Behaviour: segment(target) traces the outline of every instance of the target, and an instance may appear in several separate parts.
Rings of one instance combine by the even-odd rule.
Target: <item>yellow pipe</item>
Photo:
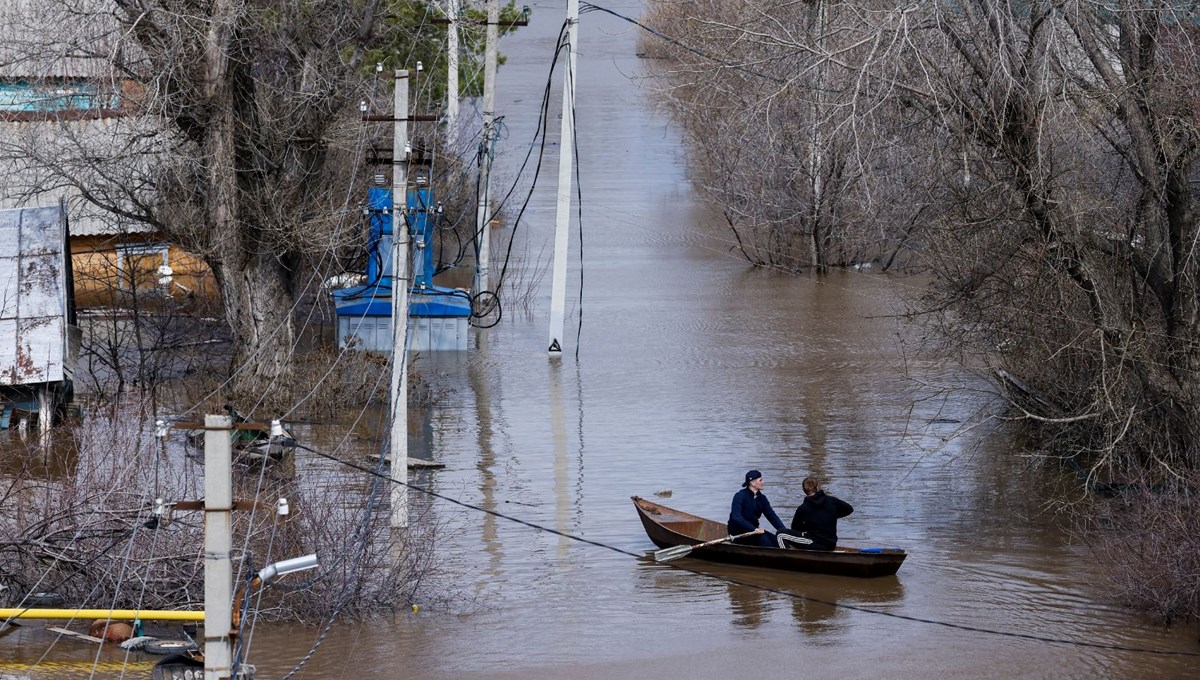
[[[160,610],[137,610],[75,609],[32,608],[28,609],[14,608],[0,608],[0,622],[9,618],[30,619],[108,619],[131,620],[135,619],[169,621],[189,621],[204,622],[204,611]]]

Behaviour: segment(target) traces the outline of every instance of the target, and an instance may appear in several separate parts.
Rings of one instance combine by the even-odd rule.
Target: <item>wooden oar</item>
[[[734,536],[733,535],[695,545],[681,545],[659,550],[654,553],[654,558],[656,562],[665,562],[681,558],[689,554],[696,549],[731,541],[759,533],[758,531],[752,531]]]

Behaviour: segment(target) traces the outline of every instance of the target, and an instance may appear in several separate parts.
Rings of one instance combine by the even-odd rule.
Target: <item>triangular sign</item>
[[[557,339],[552,340],[552,341],[548,351],[551,352],[556,352],[561,353],[562,351],[561,347]]]

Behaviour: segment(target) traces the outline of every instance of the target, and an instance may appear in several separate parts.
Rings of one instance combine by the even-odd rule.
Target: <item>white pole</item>
[[[231,639],[233,598],[231,556],[232,543],[231,530],[232,497],[231,464],[231,420],[229,416],[205,415],[205,487],[204,600],[205,609],[204,638],[204,680],[227,680],[232,674],[232,650]]]
[[[490,217],[487,213],[490,205],[490,174],[492,163],[492,146],[495,135],[494,125],[495,113],[495,84],[497,67],[499,0],[488,0],[485,54],[483,106],[482,154],[480,172],[480,184],[476,218],[476,234],[479,239],[479,246],[476,273],[473,289],[476,293],[490,289]]]
[[[392,313],[393,353],[391,384],[390,474],[393,481],[391,493],[391,526],[395,528],[408,528],[407,458],[408,422],[407,395],[407,357],[406,344],[410,283],[410,236],[407,223],[407,172],[408,166],[407,135],[409,72],[405,70],[395,70],[393,165],[391,210],[393,239],[393,279],[392,283],[393,297]]]
[[[47,381],[37,390],[38,401],[39,446],[45,449],[50,443],[50,435],[55,414],[54,403],[52,396],[51,384]]]
[[[563,52],[566,62],[564,78],[558,185],[557,192],[556,227],[553,268],[548,351],[552,357],[561,355],[565,320],[565,294],[571,200],[571,175],[574,164],[573,113],[574,108],[578,15],[578,0],[567,0],[567,19],[568,23],[567,44]]]
[[[457,22],[458,18],[458,6],[459,0],[446,0],[446,12],[449,22],[447,30],[447,49],[448,59],[447,82],[447,100],[446,119],[448,147],[453,152],[457,152],[459,105],[459,38]]]

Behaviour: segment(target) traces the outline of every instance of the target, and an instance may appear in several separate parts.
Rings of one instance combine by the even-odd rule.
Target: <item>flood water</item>
[[[980,391],[933,399],[936,387],[970,385],[974,378],[951,362],[911,354],[900,344],[899,297],[919,291],[919,282],[861,271],[806,278],[751,268],[734,254],[720,215],[698,197],[686,179],[686,149],[638,83],[648,65],[637,58],[637,29],[608,15],[589,13],[582,18],[577,114],[583,207],[583,293],[580,301],[579,232],[573,227],[566,352],[558,362],[547,358],[549,275],[527,310],[515,304],[468,356],[418,359],[422,372],[444,395],[409,455],[432,458],[447,467],[413,474],[414,483],[504,517],[434,500],[434,514],[453,528],[438,547],[462,592],[461,602],[379,621],[335,626],[295,678],[640,678],[795,677],[814,672],[841,678],[1198,677],[1200,657],[1150,653],[1134,649],[1200,653],[1194,626],[1165,631],[1108,601],[1086,549],[1071,543],[1059,519],[1042,509],[1054,473],[1032,468],[1011,437],[975,420],[988,403]],[[802,496],[800,481],[813,474],[856,509],[839,527],[844,544],[905,547],[911,555],[895,578],[857,579],[706,565],[694,560],[656,565],[629,496],[643,496],[722,521],[747,469],[764,471],[767,494],[786,520]],[[534,2],[531,26],[505,38],[497,101],[510,131],[498,163],[500,193],[512,179],[531,138],[563,9],[560,2]],[[518,234],[516,269],[546,267],[553,246],[555,156],[550,156]],[[279,678],[294,667],[319,638],[316,628],[259,627],[250,656],[261,678]],[[84,677],[96,652],[79,643],[61,643],[54,659],[87,661],[84,672],[59,670],[47,662],[34,677]],[[637,17],[639,1],[609,0],[608,8]],[[111,666],[102,666],[94,677],[119,677]],[[144,677],[143,665],[125,677]]]

